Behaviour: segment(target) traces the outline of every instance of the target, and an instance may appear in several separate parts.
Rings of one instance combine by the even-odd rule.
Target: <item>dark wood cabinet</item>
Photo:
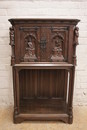
[[[9,20],[12,25],[10,29],[10,44],[12,48],[11,64],[13,69],[13,77],[14,99],[14,123],[19,123],[23,121],[30,120],[60,120],[71,124],[73,120],[72,107],[73,94],[74,82],[74,77],[76,61],[76,45],[78,45],[78,41],[79,31],[78,27],[76,26],[79,21],[80,20],[74,19],[9,19]]]

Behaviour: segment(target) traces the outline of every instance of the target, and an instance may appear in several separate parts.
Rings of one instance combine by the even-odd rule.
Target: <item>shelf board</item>
[[[66,105],[65,101],[58,99],[34,99],[36,100],[32,99],[27,99],[29,100],[25,100],[21,102],[20,109],[20,113],[23,114],[66,114],[67,112],[67,103]]]

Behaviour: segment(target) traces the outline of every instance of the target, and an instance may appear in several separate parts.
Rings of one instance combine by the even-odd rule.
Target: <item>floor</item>
[[[66,124],[62,122],[57,121],[53,122],[52,121],[50,122],[45,121],[43,122],[24,122],[20,124],[13,124],[13,118],[12,120],[13,113],[13,109],[12,107],[6,108],[0,108],[0,130],[87,130],[87,106],[85,107],[80,106],[78,107],[74,107],[74,121],[72,125]]]

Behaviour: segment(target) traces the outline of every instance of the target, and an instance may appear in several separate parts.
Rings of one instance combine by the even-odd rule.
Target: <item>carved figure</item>
[[[32,39],[33,38],[29,37],[29,41],[27,42],[26,53],[25,51],[24,61],[28,62],[31,61],[35,61],[37,59],[35,53],[35,48],[33,44]]]
[[[79,44],[78,40],[79,34],[79,28],[77,27],[75,27],[75,44],[78,45]]]
[[[14,52],[15,48],[14,37],[14,28],[12,27],[10,27],[10,44],[12,48],[12,53],[11,60],[11,64],[14,65],[15,63],[15,50]]]
[[[53,51],[53,53],[51,59],[51,60],[56,62],[59,61],[64,61],[64,58],[62,52],[62,38],[61,40],[58,36],[57,39],[55,41],[55,45],[52,51]]]

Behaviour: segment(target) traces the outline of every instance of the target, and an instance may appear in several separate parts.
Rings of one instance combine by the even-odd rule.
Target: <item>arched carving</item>
[[[24,61],[27,62],[32,61],[36,61],[37,60],[35,52],[35,49],[36,37],[35,35],[31,33],[32,34],[27,34],[25,37],[25,42],[26,46],[25,44],[26,48],[25,50]]]
[[[53,35],[52,39],[55,39],[57,37],[61,39],[63,41],[64,41],[64,37],[59,33],[57,33]]]
[[[53,35],[52,40],[54,44],[54,46],[52,50],[52,53],[51,60],[56,62],[59,61],[64,61],[63,52],[62,54],[63,48],[64,38],[61,34],[57,33]]]

